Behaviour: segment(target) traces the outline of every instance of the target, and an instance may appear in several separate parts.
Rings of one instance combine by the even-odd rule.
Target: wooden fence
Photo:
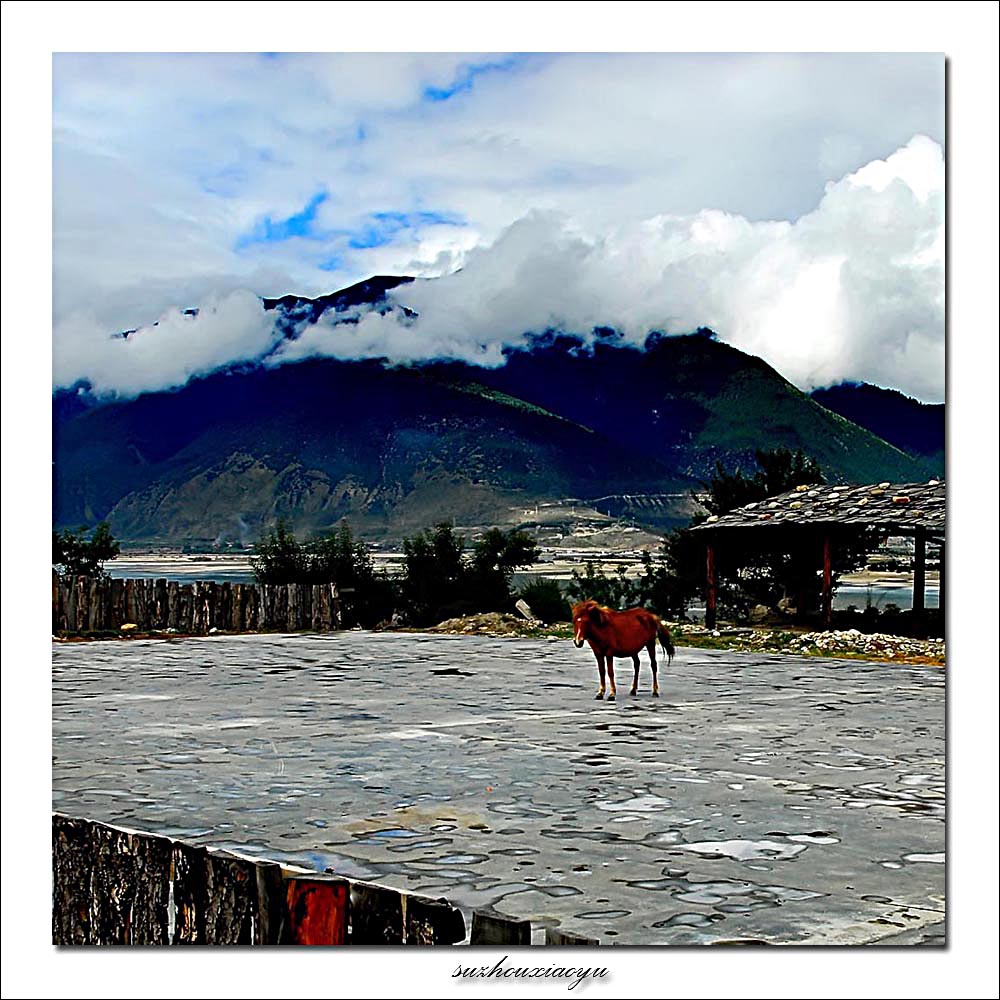
[[[454,944],[466,939],[466,925],[461,911],[443,901],[251,858],[88,820],[54,814],[52,822],[53,878],[52,938],[55,945],[233,945]]]
[[[511,918],[491,910],[474,910],[468,929],[463,912],[443,898],[435,899],[387,887],[247,857],[166,837],[54,813],[52,819],[52,938],[55,945],[447,945],[527,946],[535,939],[531,921]],[[543,942],[548,945],[599,945],[599,941],[546,925]]]
[[[125,625],[133,625],[137,631],[172,630],[182,634],[205,634],[212,632],[299,631],[304,630],[324,632],[338,629],[342,621],[336,584],[259,584],[201,581],[185,584],[165,579],[120,579],[61,576],[53,572],[53,633],[120,631]]]

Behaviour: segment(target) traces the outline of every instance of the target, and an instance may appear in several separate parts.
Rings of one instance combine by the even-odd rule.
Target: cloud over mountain
[[[88,379],[98,391],[129,394],[180,385],[189,377],[229,363],[264,357],[273,365],[313,356],[384,357],[403,363],[447,356],[489,366],[502,363],[504,347],[524,345],[526,335],[556,329],[588,335],[596,328],[613,327],[638,346],[652,330],[681,334],[708,325],[730,344],[765,358],[804,389],[852,378],[894,386],[924,399],[944,397],[944,161],[938,144],[918,135],[899,150],[829,184],[816,208],[793,221],[754,221],[710,208],[688,216],[665,214],[601,229],[587,228],[563,212],[532,212],[504,229],[494,242],[453,255],[449,262],[459,268],[439,278],[400,286],[389,298],[409,310],[360,311],[345,325],[344,314],[326,313],[316,324],[304,325],[295,339],[282,341],[254,295],[245,289],[207,297],[196,317],[175,309],[125,339],[112,338],[91,319],[68,318],[56,327],[56,383]]]
[[[502,362],[501,348],[524,343],[524,334],[552,328],[586,334],[598,327],[613,327],[640,345],[652,329],[678,334],[709,325],[728,343],[765,358],[804,389],[852,378],[895,385],[924,398],[944,395],[944,162],[939,145],[919,135],[884,161],[875,161],[829,185],[817,208],[792,222],[754,222],[733,214],[708,209],[691,216],[661,215],[597,232],[584,230],[569,216],[535,212],[508,227],[493,244],[466,252],[462,269],[441,279],[402,286],[391,297],[419,314],[415,321],[399,311],[365,316],[356,327],[320,323],[278,350],[279,359],[328,354],[341,357],[382,356],[405,361],[444,356],[490,365]]]

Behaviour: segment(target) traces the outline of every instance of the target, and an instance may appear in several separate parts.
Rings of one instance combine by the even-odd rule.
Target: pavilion
[[[837,538],[860,537],[873,529],[885,536],[905,536],[914,538],[913,610],[917,615],[924,612],[927,541],[940,545],[939,607],[943,616],[945,605],[945,533],[946,503],[945,482],[933,479],[925,483],[860,485],[806,485],[715,517],[689,529],[704,541],[706,548],[706,627],[716,627],[716,553],[738,532],[756,531],[767,546],[788,551],[807,545],[822,545],[822,618],[824,629],[830,626],[832,611],[832,545]]]

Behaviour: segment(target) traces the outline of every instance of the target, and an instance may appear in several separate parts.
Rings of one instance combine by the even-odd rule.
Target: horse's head
[[[606,621],[606,611],[595,600],[587,600],[572,606],[571,610],[574,629],[574,644],[577,648],[581,648],[588,637],[593,626],[599,626]]]

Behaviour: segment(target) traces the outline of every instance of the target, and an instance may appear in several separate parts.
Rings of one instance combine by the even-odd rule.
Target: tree
[[[763,497],[773,496],[790,490],[800,485],[815,485],[825,483],[825,478],[817,461],[807,455],[800,449],[793,452],[785,448],[778,448],[770,451],[756,450],[755,457],[761,470],[757,475],[757,480],[762,483]]]
[[[546,623],[569,621],[569,603],[558,582],[552,579],[539,578],[522,587],[518,596],[527,603],[534,615]]]
[[[333,532],[307,546],[308,566],[307,580],[314,583],[335,582],[338,587],[343,621],[346,626],[360,625],[369,628],[392,618],[397,596],[392,580],[383,572],[377,571],[369,548],[363,541],[354,539],[349,523],[345,521]]]
[[[505,532],[496,528],[489,529],[467,555],[464,537],[456,535],[450,524],[442,523],[411,538],[404,539],[404,574],[400,584],[404,613],[413,624],[431,624],[450,617],[477,612],[507,610],[514,599],[510,584],[514,570],[537,561],[539,551],[533,539],[524,532],[513,530]]]
[[[309,542],[299,542],[285,520],[279,520],[274,528],[259,541],[251,558],[251,567],[258,582],[268,584],[311,583],[336,583],[339,592],[342,620],[346,626],[361,625],[369,628],[392,617],[396,599],[394,586],[386,574],[377,572],[369,549],[363,542],[354,538],[349,524],[344,521],[335,532]]]
[[[712,478],[702,482],[703,493],[693,495],[710,515],[721,515],[738,508],[790,490],[800,485],[823,484],[825,479],[817,462],[799,450],[793,452],[784,447],[768,451],[757,450],[754,455],[759,468],[753,475],[747,476],[738,465],[731,473],[718,461]]]
[[[534,540],[524,532],[515,530],[504,532],[497,528],[490,528],[474,546],[467,573],[470,600],[481,610],[500,610],[509,605],[513,597],[510,584],[513,572],[518,568],[528,566],[537,561],[540,551]]]
[[[284,519],[279,519],[274,528],[259,540],[249,562],[255,578],[259,583],[270,584],[306,583],[309,571],[309,559],[306,550],[296,538],[290,527]]]
[[[773,606],[784,596],[791,597],[801,611],[814,606],[818,595],[816,572],[818,553],[807,546],[792,552],[774,552],[756,532],[734,533],[716,553],[717,602],[721,613],[744,616],[755,603]],[[801,486],[825,483],[820,465],[800,450],[778,449],[754,452],[758,470],[748,475],[739,466],[731,472],[718,462],[711,478],[702,483],[703,492],[692,494],[706,512],[694,516],[688,527],[704,522],[708,515],[721,516],[730,511]],[[688,604],[703,592],[705,575],[704,548],[699,538],[682,529],[664,538],[657,561],[650,558],[640,585],[642,595],[658,613],[684,615]],[[845,550],[837,555],[839,567],[857,558]]]
[[[120,552],[120,544],[113,538],[109,524],[103,520],[91,530],[82,525],[75,532],[68,529],[53,532],[53,566],[57,568],[61,567],[61,572],[66,575],[99,578],[106,575],[103,568],[105,562],[116,557]]]
[[[686,617],[687,606],[698,594],[702,581],[700,570],[704,564],[704,551],[700,541],[684,529],[678,529],[663,539],[659,551],[655,558],[647,549],[642,553],[641,560],[643,572],[635,584],[636,603],[649,608],[661,616],[677,619]]]
[[[449,612],[460,613],[464,567],[463,557],[465,542],[464,537],[456,536],[450,524],[441,522],[433,529],[426,529],[414,537],[403,539],[404,573],[401,583],[401,594],[407,618],[414,624],[430,624],[441,620]]]
[[[624,565],[619,565],[614,576],[609,576],[592,561],[585,562],[583,574],[574,568],[567,590],[567,594],[573,604],[586,600],[594,600],[605,606],[620,610],[635,604],[635,589],[626,576],[626,569]]]

